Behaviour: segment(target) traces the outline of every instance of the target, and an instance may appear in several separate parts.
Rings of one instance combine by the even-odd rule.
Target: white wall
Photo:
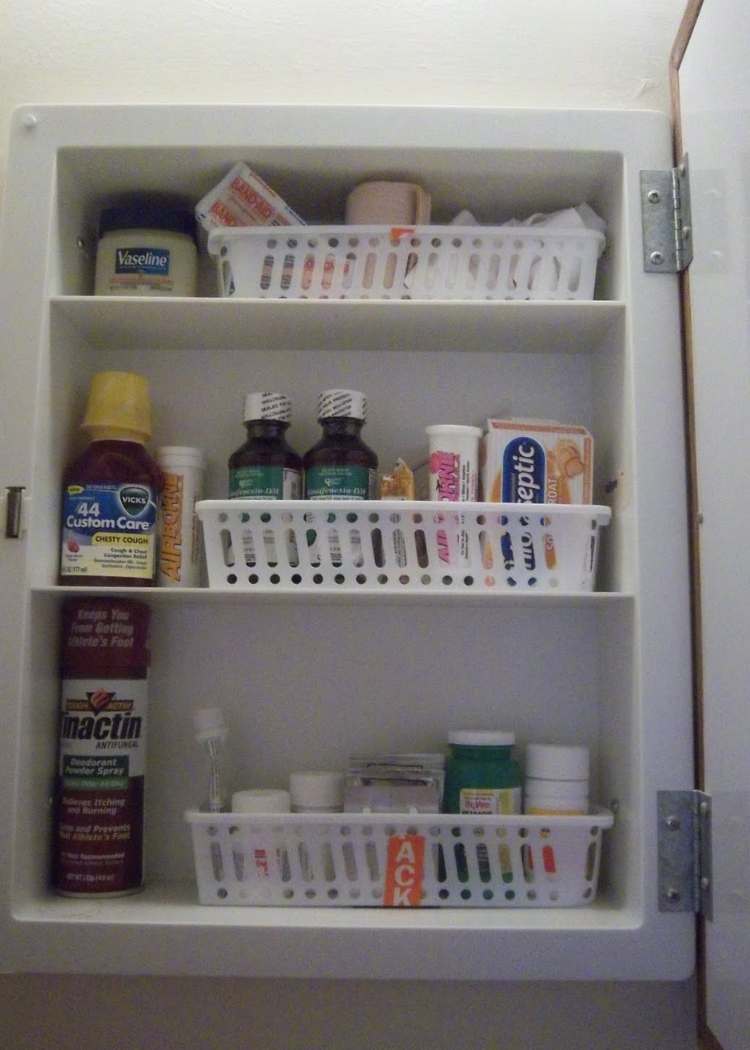
[[[667,56],[685,0],[448,0],[270,0],[265,4],[244,0],[3,0],[0,11],[0,188],[4,180],[9,114],[18,103],[134,103],[141,102],[418,104],[583,108],[667,108]],[[19,1050],[84,1050],[106,1044],[121,1050],[206,1050],[262,1046],[271,1050],[468,1050],[500,1047],[516,1050],[685,1050],[693,1046],[693,983],[669,985],[448,985],[171,979],[121,979],[17,976],[0,978],[0,1027],[3,1045]]]

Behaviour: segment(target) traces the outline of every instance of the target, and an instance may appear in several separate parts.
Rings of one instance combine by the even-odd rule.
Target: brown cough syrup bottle
[[[306,498],[313,500],[364,500],[377,498],[377,456],[362,440],[360,435],[366,419],[367,401],[362,392],[343,389],[331,389],[320,393],[318,415],[324,435],[304,456]]]
[[[150,609],[145,604],[127,599],[89,597],[68,599],[63,608],[62,671],[59,756],[53,848],[53,887],[64,896],[120,896],[138,891],[143,885],[143,819],[148,657],[147,640]]]
[[[140,375],[120,372],[102,372],[93,376],[82,428],[90,434],[91,444],[68,468],[64,476],[60,583],[68,585],[137,586],[154,586],[156,577],[157,509],[161,480],[159,468],[143,446],[151,435],[148,381]]]
[[[248,393],[245,403],[244,420],[248,440],[229,458],[229,497],[258,500],[299,499],[302,493],[302,463],[300,457],[288,444],[285,436],[291,422],[291,401],[284,394],[267,392]]]

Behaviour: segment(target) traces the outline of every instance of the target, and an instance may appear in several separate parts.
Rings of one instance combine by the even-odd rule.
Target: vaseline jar
[[[443,810],[448,813],[477,814],[512,814],[521,812],[521,789],[522,779],[520,766],[512,757],[512,749],[516,737],[512,732],[463,730],[450,732],[448,738],[451,752],[447,762]]]
[[[101,215],[96,265],[95,295],[140,296],[195,296],[197,281],[197,249],[195,241],[195,222],[191,210],[165,206],[145,200],[103,210]]]

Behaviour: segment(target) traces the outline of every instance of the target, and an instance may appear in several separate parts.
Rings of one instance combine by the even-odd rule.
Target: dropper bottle
[[[227,805],[224,778],[222,771],[222,755],[228,732],[221,708],[212,707],[195,710],[193,718],[197,741],[204,746],[209,759],[209,775],[207,800],[201,808],[205,811],[216,813],[226,811]]]

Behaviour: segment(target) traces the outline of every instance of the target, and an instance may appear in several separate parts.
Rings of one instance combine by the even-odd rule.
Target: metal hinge
[[[25,530],[24,507],[28,500],[24,495],[25,486],[15,485],[6,487],[5,496],[5,538],[19,539]]]
[[[661,791],[657,793],[658,807],[658,876],[659,910],[665,912],[692,912],[712,919],[711,813],[711,797],[698,790],[681,791]]]
[[[672,169],[640,172],[641,201],[643,237],[643,263],[645,272],[677,273],[687,269],[693,258],[689,171],[688,157],[686,154],[678,165]]]

